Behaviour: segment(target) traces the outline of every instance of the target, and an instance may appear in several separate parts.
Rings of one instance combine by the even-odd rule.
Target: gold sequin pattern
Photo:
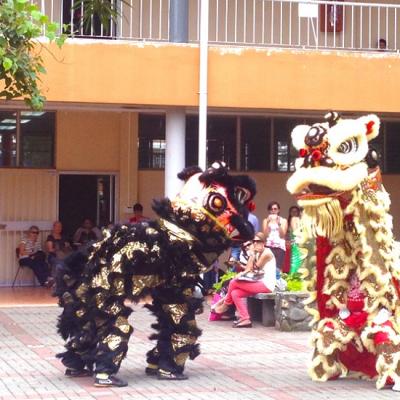
[[[185,353],[181,353],[175,356],[174,359],[175,363],[179,366],[183,366],[188,358],[189,357],[189,353],[187,352],[183,352]]]
[[[109,270],[105,267],[103,267],[98,274],[94,276],[90,285],[94,288],[100,287],[106,290],[110,289],[110,284],[108,280]]]
[[[118,303],[114,302],[106,308],[106,311],[108,314],[115,315],[119,314],[122,309],[122,306]]]
[[[100,292],[95,295],[95,300],[97,307],[101,309],[104,305],[105,300],[106,296],[107,295],[103,292]]]
[[[113,334],[110,334],[103,339],[103,343],[107,345],[110,350],[112,351],[116,350],[121,343],[122,341],[121,337],[118,336]]]
[[[76,290],[76,292],[75,292],[78,298],[85,302],[86,299],[84,298],[87,296],[85,296],[88,290],[88,286],[84,283],[82,283]]]
[[[134,296],[138,295],[142,292],[144,288],[153,288],[161,284],[164,281],[157,275],[133,275],[132,280],[133,285],[132,294]]]
[[[113,293],[118,296],[123,296],[125,292],[124,281],[124,279],[122,278],[116,278],[113,283]]]
[[[164,311],[170,315],[175,324],[179,324],[182,318],[187,314],[188,310],[188,308],[186,304],[164,304],[162,307]]]
[[[185,346],[195,344],[196,342],[196,337],[194,336],[189,335],[185,335],[174,333],[171,337],[171,343],[174,351],[176,351],[181,348]]]
[[[77,310],[75,314],[76,314],[77,317],[80,318],[85,314],[85,310],[84,309],[80,309],[78,310]]]
[[[123,333],[127,334],[129,333],[131,328],[129,323],[128,322],[127,318],[120,316],[117,319],[115,325],[116,323],[117,328],[123,332]]]

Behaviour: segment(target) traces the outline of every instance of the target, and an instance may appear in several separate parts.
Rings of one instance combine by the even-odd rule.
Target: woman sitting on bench
[[[274,256],[270,249],[265,247],[265,235],[261,232],[257,232],[247,253],[249,256],[245,270],[239,273],[229,284],[227,295],[211,308],[217,313],[223,313],[228,309],[230,305],[234,304],[239,314],[239,320],[232,325],[236,328],[250,328],[252,325],[246,303],[242,300],[257,293],[269,293],[273,292],[276,282],[276,264]]]

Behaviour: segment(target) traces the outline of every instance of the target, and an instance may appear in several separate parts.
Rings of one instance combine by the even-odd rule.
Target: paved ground
[[[310,381],[306,374],[306,363],[310,353],[307,345],[308,333],[284,333],[257,325],[251,329],[233,329],[229,322],[208,322],[206,313],[199,317],[199,322],[203,330],[202,343],[202,355],[187,364],[188,381],[180,382],[159,381],[144,375],[145,352],[152,347],[147,338],[151,331],[150,326],[152,318],[145,309],[138,306],[130,319],[136,330],[131,340],[128,358],[123,362],[120,376],[129,381],[129,387],[118,389],[93,388],[91,378],[72,379],[64,377],[63,368],[54,355],[62,349],[62,342],[54,330],[59,309],[53,306],[0,308],[0,400],[23,399],[56,399],[145,400],[221,400],[249,400],[274,399],[278,400],[313,399],[392,399],[400,396],[388,389],[376,391],[373,382],[348,379],[319,384]]]

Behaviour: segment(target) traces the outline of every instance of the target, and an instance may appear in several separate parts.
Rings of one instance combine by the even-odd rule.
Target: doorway
[[[96,226],[103,227],[115,222],[115,183],[116,177],[112,175],[65,174],[60,174],[59,181],[59,219],[63,225],[63,231],[66,236],[71,237],[85,218],[90,218]]]

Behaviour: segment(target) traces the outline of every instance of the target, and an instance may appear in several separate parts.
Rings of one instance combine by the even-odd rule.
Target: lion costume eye
[[[206,203],[206,208],[210,210],[212,212],[217,215],[221,213],[226,209],[227,205],[226,199],[221,195],[217,193],[211,193],[208,197]]]
[[[350,139],[343,142],[338,146],[337,151],[338,152],[343,154],[347,154],[351,152],[354,152],[358,150],[358,142],[356,138],[354,137]]]

